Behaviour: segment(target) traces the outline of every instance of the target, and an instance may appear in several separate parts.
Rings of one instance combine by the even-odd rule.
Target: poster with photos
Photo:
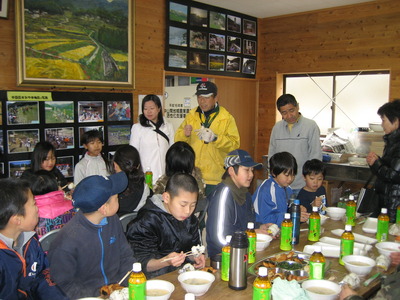
[[[169,11],[169,17],[170,21],[180,22],[183,23],[187,23],[187,19],[188,17],[187,11],[188,7],[185,5],[173,2],[170,2]]]
[[[130,121],[131,119],[131,106],[130,102],[124,101],[107,101],[107,120],[110,121]]]
[[[73,177],[74,171],[74,157],[72,156],[60,156],[62,157],[57,157],[56,166],[60,171],[63,175],[63,176],[67,178],[69,177]]]
[[[129,144],[131,132],[131,126],[127,125],[110,125],[107,127],[108,131],[108,146]]]
[[[57,151],[58,150],[70,149],[74,148],[74,128],[72,127],[63,127],[59,128],[46,128],[44,132],[45,134],[45,140],[51,143]]]
[[[45,120],[46,124],[63,123],[73,123],[74,121],[74,102],[72,101],[46,101],[44,102],[45,110]]]
[[[7,124],[10,125],[38,124],[39,124],[39,107],[38,102],[20,101],[10,102],[12,101],[7,101],[6,105],[7,107]]]
[[[104,126],[88,126],[86,127],[79,127],[79,142],[80,148],[84,148],[82,144],[82,135],[86,132],[92,130],[96,130],[100,132],[102,136],[103,142],[104,144]]]
[[[104,121],[103,108],[103,102],[101,101],[79,101],[78,104],[78,119],[79,123],[90,122],[102,122]]]
[[[35,146],[40,139],[39,134],[39,129],[23,129],[19,130],[7,130],[8,152],[9,154],[18,153],[28,152],[32,152]]]
[[[237,12],[202,3],[180,0],[168,0],[169,16],[166,20],[165,69],[169,71],[192,73],[200,72],[204,74],[209,74],[248,78],[255,78],[257,59],[257,18]]]
[[[14,178],[19,178],[25,170],[27,170],[31,168],[31,160],[20,160],[18,161],[9,161],[9,177]]]

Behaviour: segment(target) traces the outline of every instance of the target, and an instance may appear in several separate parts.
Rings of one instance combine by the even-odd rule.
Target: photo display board
[[[167,0],[167,14],[165,64],[165,69],[171,71],[212,74],[238,77],[255,78],[257,61],[257,18],[221,8],[193,1],[175,0]]]
[[[83,133],[89,130],[95,129],[102,132],[104,140],[103,152],[107,155],[114,152],[120,145],[129,144],[133,115],[133,93],[104,93],[82,92],[54,92],[0,91],[0,171],[1,177],[19,177],[25,170],[30,168],[32,152],[37,142],[46,140],[52,143],[56,150],[57,161],[56,165],[66,178],[73,177],[74,167],[78,162],[84,150],[80,143],[80,138]]]

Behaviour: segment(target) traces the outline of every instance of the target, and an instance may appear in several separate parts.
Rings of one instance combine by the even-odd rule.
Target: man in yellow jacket
[[[196,156],[195,164],[202,172],[203,178],[206,184],[206,195],[210,194],[218,183],[221,182],[221,178],[224,172],[224,160],[227,154],[236,149],[240,148],[240,138],[234,117],[225,108],[218,105],[217,90],[217,86],[212,82],[208,81],[199,83],[196,89],[196,93],[199,106],[191,110],[187,115],[175,134],[175,141],[184,141],[191,145],[195,152]]]

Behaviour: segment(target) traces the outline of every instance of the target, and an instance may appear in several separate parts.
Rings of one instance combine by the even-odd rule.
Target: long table
[[[248,285],[246,289],[241,291],[236,291],[229,288],[228,283],[220,279],[220,272],[218,271],[215,275],[216,279],[206,294],[196,299],[225,299],[234,300],[251,299],[252,295],[252,286],[255,276],[248,274]],[[342,280],[344,276],[348,273],[344,266],[340,265],[337,258],[325,258],[331,262],[328,272],[326,272],[325,279],[333,279],[333,281],[338,282]],[[155,278],[169,281],[175,285],[175,290],[169,299],[176,300],[184,299],[185,292],[181,286],[177,278],[179,274],[175,271]],[[272,241],[270,245],[263,251],[257,252],[256,258],[256,262],[266,257],[283,251],[279,250],[279,239]],[[336,229],[344,229],[344,221],[334,221],[329,219],[323,224],[324,232],[322,236],[325,236],[339,238],[331,233],[331,230]],[[380,286],[380,280],[375,280],[367,287],[362,286],[356,290],[359,294],[367,298],[378,290]],[[312,244],[312,242],[307,241],[308,230],[302,230],[300,236],[300,240],[299,244],[294,246],[294,250],[302,252],[306,244]],[[353,232],[362,234],[370,237],[374,237],[374,234],[369,234],[362,231],[362,225],[358,224],[353,228]],[[380,255],[374,246],[368,254],[371,258],[375,258]],[[362,282],[374,274],[381,271],[376,268],[374,268],[368,276],[362,280]],[[386,273],[393,272],[395,268],[392,265]],[[307,228],[308,224],[302,224],[301,227],[303,229]],[[394,237],[390,236],[389,240],[394,240]]]

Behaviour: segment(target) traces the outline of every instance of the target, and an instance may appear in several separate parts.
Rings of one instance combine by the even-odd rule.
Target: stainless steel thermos
[[[231,246],[230,255],[229,285],[230,288],[236,290],[241,290],[246,289],[247,285],[247,264],[248,238],[246,232],[242,231],[236,231],[232,237],[230,245]]]

